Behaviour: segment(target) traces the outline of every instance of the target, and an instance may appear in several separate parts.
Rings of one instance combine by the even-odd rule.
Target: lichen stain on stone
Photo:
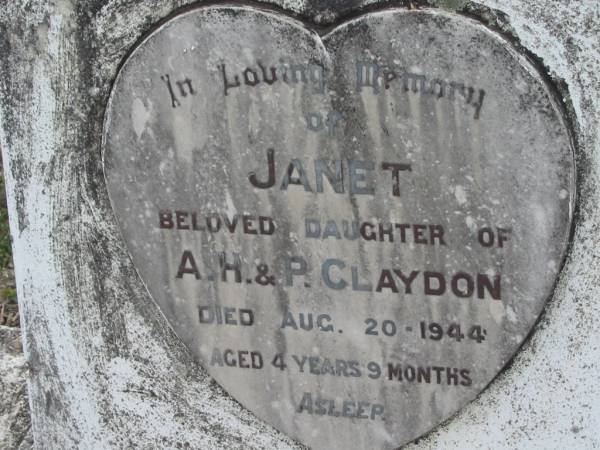
[[[36,32],[37,38],[35,44],[36,52],[39,54],[44,54],[48,47],[48,40],[49,24],[42,22],[36,28]]]
[[[470,0],[431,0],[434,5],[444,9],[447,9],[457,11],[462,9],[468,4]]]

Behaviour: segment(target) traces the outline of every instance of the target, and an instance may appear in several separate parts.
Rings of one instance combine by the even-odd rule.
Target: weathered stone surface
[[[0,326],[0,448],[4,449],[27,450],[33,448],[33,443],[31,429],[31,424],[26,386],[27,365],[22,350],[19,328]]]
[[[210,381],[170,330],[136,277],[114,223],[104,184],[99,155],[103,113],[111,85],[121,61],[140,37],[176,8],[192,2],[173,0],[106,1],[100,0],[8,1],[0,11],[0,142],[7,166],[7,186],[16,259],[16,275],[26,337],[25,350],[30,367],[32,426],[37,441],[45,448],[185,448],[219,449],[302,448],[251,415]],[[509,368],[459,414],[409,448],[591,448],[600,446],[598,435],[600,392],[597,388],[598,337],[600,274],[597,251],[600,218],[599,99],[598,10],[595,2],[557,2],[553,0],[485,0],[480,3],[497,11],[469,3],[464,9],[514,35],[543,62],[558,85],[563,80],[566,101],[572,100],[571,114],[578,144],[578,196],[576,226],[566,264],[543,319]],[[376,2],[278,1],[269,2],[287,9],[310,21],[327,22]],[[437,1],[446,6],[465,2]]]
[[[365,15],[321,36],[280,15],[247,8],[216,7],[191,11],[169,21],[142,43],[125,63],[112,92],[105,128],[105,173],[114,210],[137,271],[175,331],[216,380],[242,404],[279,429],[315,449],[395,448],[425,433],[473,399],[498,374],[529,333],[552,291],[566,249],[575,197],[574,156],[570,136],[552,93],[535,69],[506,42],[475,21],[439,11],[390,11]]]

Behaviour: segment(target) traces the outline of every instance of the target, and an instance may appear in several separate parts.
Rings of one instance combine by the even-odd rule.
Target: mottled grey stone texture
[[[299,449],[303,446],[264,422],[221,389],[178,336],[138,275],[110,204],[100,155],[106,105],[118,71],[131,49],[165,17],[191,2],[171,0],[52,0],[5,2],[0,11],[0,139],[6,170],[18,292],[20,297],[33,435],[38,448],[84,448]],[[507,368],[469,404],[408,448],[425,449],[599,448],[600,391],[597,382],[600,269],[597,249],[600,218],[599,66],[597,1],[485,0],[478,4],[449,0],[434,3],[444,8],[460,7],[459,14],[476,17],[530,51],[559,89],[576,134],[577,192],[572,239],[556,288],[533,332]],[[353,2],[288,0],[267,2],[311,24],[328,25],[368,9],[389,6],[391,2],[361,1]],[[264,151],[242,173],[264,168]],[[375,444],[354,442],[353,448],[375,448]],[[335,425],[330,433],[342,436],[342,430]],[[330,63],[340,65],[342,53]],[[386,345],[384,339],[376,338],[381,349]],[[487,112],[485,97],[480,118]],[[431,101],[417,96],[417,103]]]
[[[566,249],[575,197],[574,151],[558,105],[539,74],[510,44],[475,21],[441,11],[392,11],[368,14],[320,36],[284,16],[247,8],[216,7],[194,10],[171,20],[150,36],[128,58],[113,88],[105,126],[105,173],[114,210],[137,271],[173,329],[219,384],[250,410],[289,435],[315,449],[395,448],[425,433],[469,402],[498,374],[531,330],[552,290]],[[266,158],[272,150],[272,174]]]
[[[26,388],[27,364],[22,352],[22,347],[20,337],[20,329],[0,325],[0,390],[1,394],[0,401],[0,449],[30,450],[33,446],[33,442],[27,392]]]

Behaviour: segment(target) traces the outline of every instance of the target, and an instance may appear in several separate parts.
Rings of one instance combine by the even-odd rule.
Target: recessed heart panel
[[[104,142],[105,175],[113,209],[137,271],[172,328],[213,377],[238,401],[269,423],[314,449],[391,449],[416,438],[452,415],[482,391],[508,362],[532,328],[553,289],[567,247],[575,190],[573,151],[569,133],[551,93],[532,65],[505,41],[472,19],[436,10],[389,10],[369,14],[340,25],[324,37],[283,15],[246,7],[210,7],[192,10],[171,19],[146,38],[129,56],[116,80],[106,114]]]

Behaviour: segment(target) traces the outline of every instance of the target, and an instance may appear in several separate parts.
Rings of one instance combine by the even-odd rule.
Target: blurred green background
[[[7,203],[6,199],[4,171],[0,160],[0,325],[9,326],[19,326],[19,320],[17,300],[14,277],[14,273],[12,261],[12,251],[10,234],[9,229]]]

